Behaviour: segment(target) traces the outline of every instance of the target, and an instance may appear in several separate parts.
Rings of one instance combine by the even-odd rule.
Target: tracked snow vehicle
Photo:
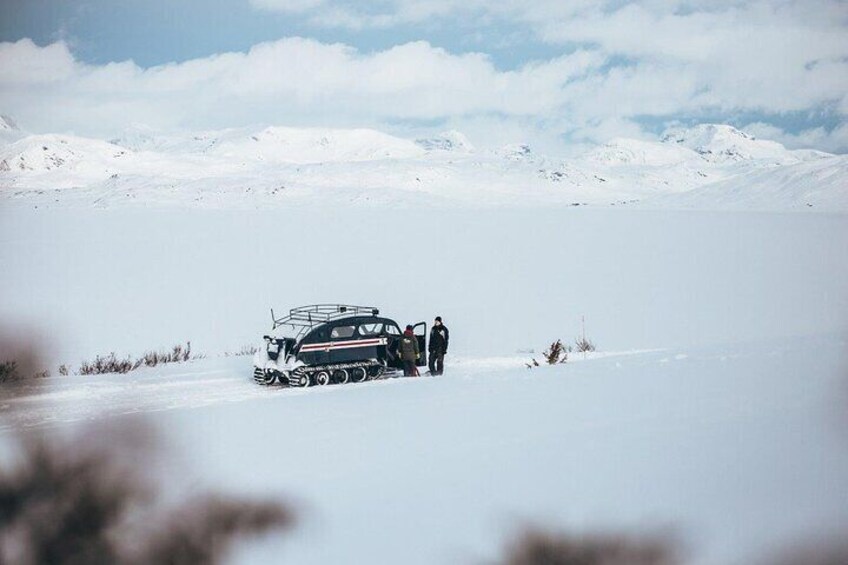
[[[270,334],[264,336],[264,345],[254,356],[254,378],[259,384],[270,385],[278,382],[283,385],[301,387],[365,381],[393,373],[402,368],[402,363],[398,355],[398,344],[402,334],[400,327],[394,320],[380,316],[378,308],[338,304],[323,304],[298,307],[290,310],[287,316],[276,318],[272,309],[273,328]],[[414,331],[418,340],[421,357],[416,364],[426,366],[426,322],[414,324]]]

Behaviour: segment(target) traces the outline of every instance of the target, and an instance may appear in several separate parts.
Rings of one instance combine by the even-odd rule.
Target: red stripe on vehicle
[[[380,345],[384,345],[388,342],[385,339],[381,338],[380,339],[358,340],[335,342],[330,342],[311,344],[306,344],[301,347],[300,351],[303,352],[319,350],[342,349]]]

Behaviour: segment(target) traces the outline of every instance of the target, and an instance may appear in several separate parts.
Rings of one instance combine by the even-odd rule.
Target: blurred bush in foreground
[[[157,563],[186,564],[212,564],[220,562],[234,542],[240,537],[289,528],[293,523],[293,513],[281,503],[250,501],[214,493],[198,496],[173,507],[164,502],[159,488],[151,476],[158,457],[157,443],[146,426],[113,426],[106,434],[101,428],[63,442],[21,434],[17,439],[18,453],[12,465],[4,463],[0,472],[0,564],[73,564],[96,563],[137,564]]]
[[[252,501],[212,492],[181,500],[166,491],[179,489],[179,472],[157,477],[163,457],[157,436],[144,419],[114,419],[72,434],[64,429],[46,433],[13,429],[0,438],[4,442],[0,464],[0,565],[153,564],[220,564],[235,541],[245,536],[288,529],[294,524],[294,512],[278,501]],[[31,378],[41,374],[38,356],[25,340],[9,340],[0,335],[0,359],[6,380],[0,383],[0,399],[14,397]],[[50,379],[39,379],[35,386],[49,386]]]
[[[641,536],[592,534],[580,536],[562,532],[555,532],[534,528],[529,528],[524,530],[505,546],[500,565],[676,565],[681,563],[677,544],[668,538],[660,536]]]

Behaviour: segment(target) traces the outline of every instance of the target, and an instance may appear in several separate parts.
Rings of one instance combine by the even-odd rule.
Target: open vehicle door
[[[416,365],[420,367],[427,366],[428,362],[427,357],[428,352],[426,347],[427,331],[427,326],[426,322],[419,322],[413,326],[413,331],[416,337],[418,344],[420,355]]]
[[[384,350],[384,355],[379,358],[385,359],[387,366],[394,369],[402,369],[403,365],[398,351],[400,338],[402,334],[400,330],[396,325],[387,323],[383,334],[387,341]]]

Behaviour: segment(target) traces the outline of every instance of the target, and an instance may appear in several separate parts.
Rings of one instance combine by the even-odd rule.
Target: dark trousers
[[[443,364],[444,360],[444,353],[432,351],[429,356],[429,367],[431,375],[439,375],[443,374],[444,366]]]
[[[408,360],[404,360],[403,363],[404,376],[416,376],[417,372],[415,361]]]

